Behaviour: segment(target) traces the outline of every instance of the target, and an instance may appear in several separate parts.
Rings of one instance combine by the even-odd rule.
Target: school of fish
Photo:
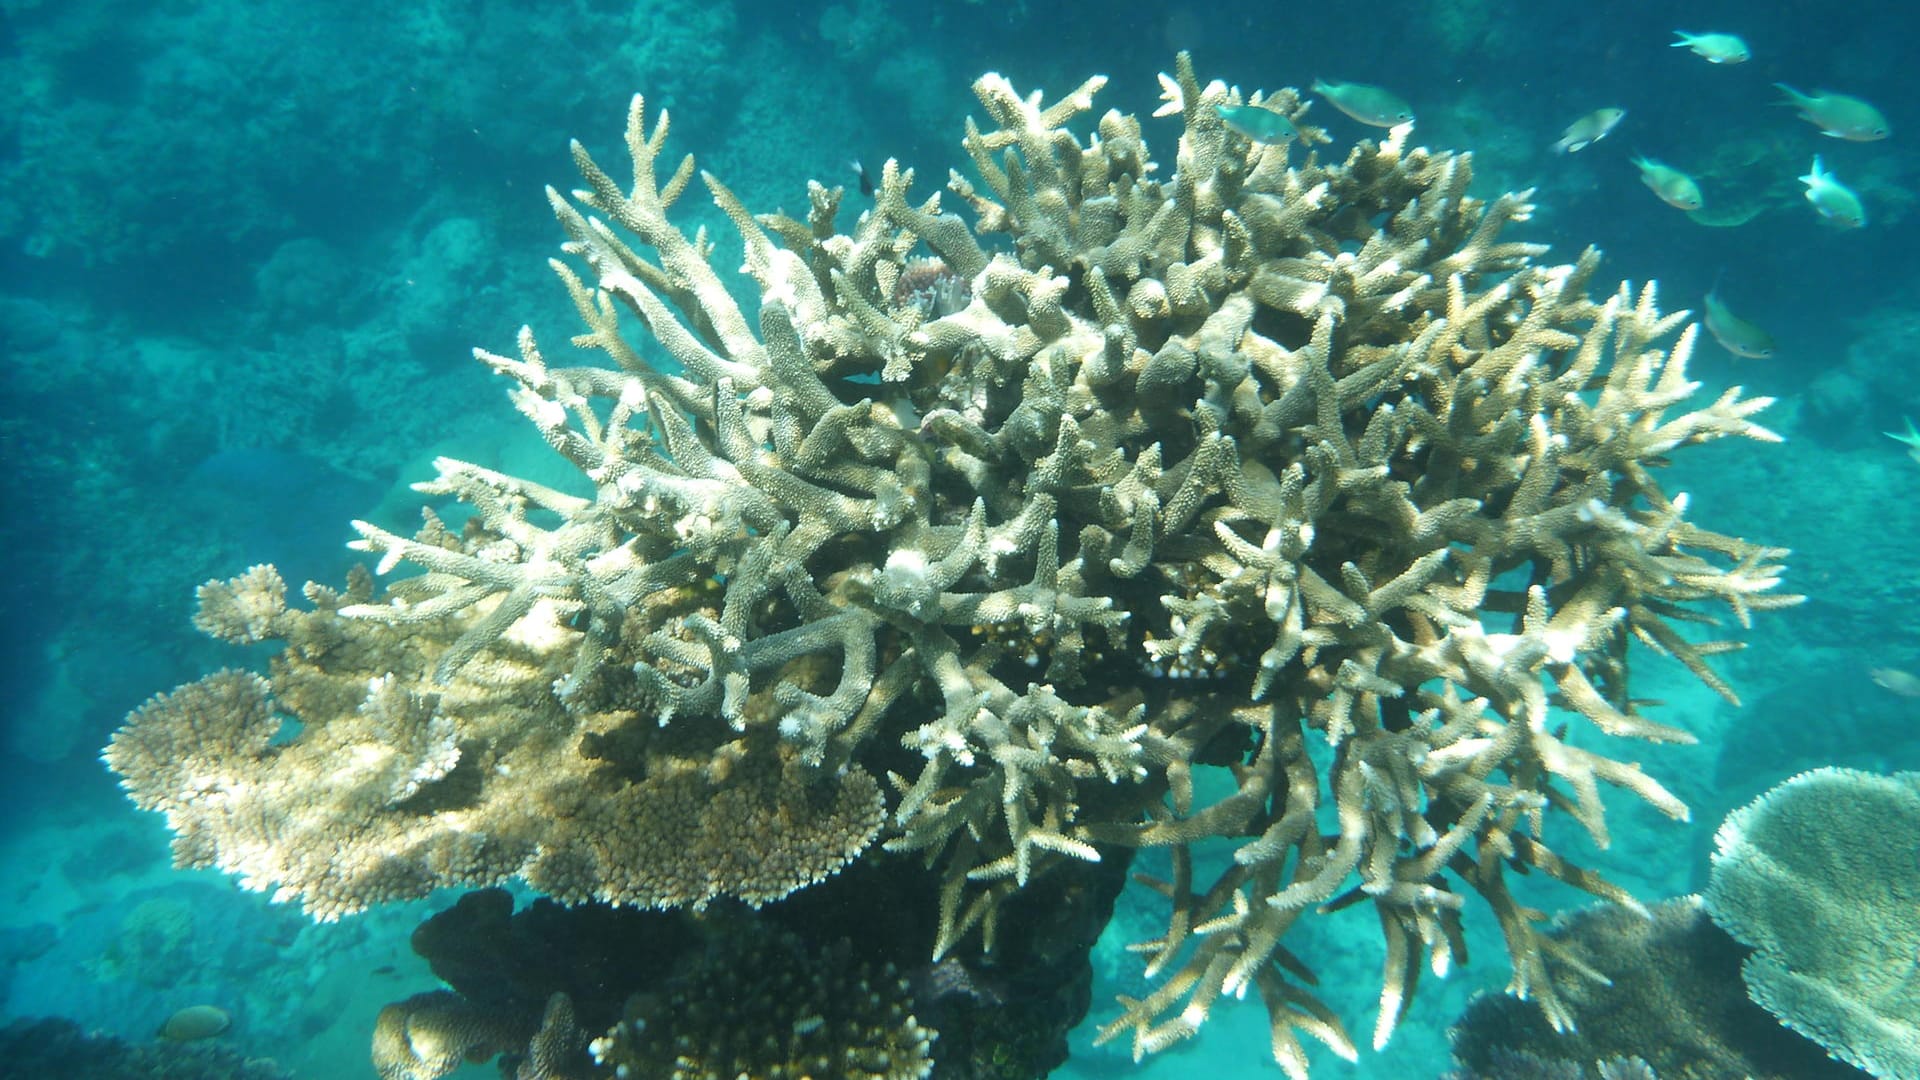
[[[1775,82],[1783,97],[1777,104],[1794,108],[1799,118],[1814,126],[1822,135],[1850,142],[1870,142],[1888,138],[1892,126],[1876,106],[1858,97],[1821,88],[1806,93],[1784,82]],[[1869,220],[1863,201],[1824,164],[1821,155],[1814,154],[1809,172],[1798,177],[1809,205],[1823,222],[1841,231],[1865,227]],[[1704,299],[1704,325],[1713,339],[1735,357],[1761,360],[1775,355],[1774,339],[1758,325],[1734,313],[1721,297],[1718,280]],[[1680,168],[1649,156],[1636,155],[1630,159],[1644,184],[1663,202],[1684,212],[1699,211],[1707,202],[1698,180]],[[1671,47],[1684,48],[1712,65],[1739,65],[1752,59],[1752,49],[1742,37],[1734,33],[1676,31]],[[1624,108],[1609,106],[1592,111],[1571,122],[1549,149],[1560,154],[1573,154],[1607,137],[1628,114]]]
[[[1820,89],[1805,93],[1782,81],[1773,84],[1785,97],[1778,103],[1796,109],[1798,116],[1829,137],[1852,142],[1871,142],[1889,137],[1892,125],[1873,104],[1852,95]],[[1344,115],[1362,124],[1390,129],[1415,123],[1415,113],[1407,101],[1385,88],[1367,84],[1316,79],[1310,89]],[[1824,165],[1820,155],[1815,154],[1809,172],[1796,178],[1805,186],[1805,197],[1822,222],[1846,231],[1867,226],[1869,219],[1861,198]],[[1735,357],[1762,360],[1775,354],[1774,340],[1760,327],[1734,313],[1721,298],[1717,283],[1705,298],[1704,324],[1712,338]],[[1697,179],[1678,167],[1642,154],[1630,158],[1645,185],[1664,203],[1689,214],[1702,209],[1707,200]],[[1228,128],[1257,143],[1284,144],[1298,137],[1291,119],[1277,111],[1255,104],[1216,106],[1219,117]],[[1734,33],[1676,31],[1671,47],[1687,49],[1712,65],[1741,65],[1752,58],[1752,49],[1742,37]],[[1560,154],[1574,154],[1606,138],[1628,116],[1625,108],[1610,106],[1593,110],[1570,123],[1549,149]]]

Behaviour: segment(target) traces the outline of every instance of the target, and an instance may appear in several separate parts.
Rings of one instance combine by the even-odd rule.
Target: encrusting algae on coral
[[[1387,942],[1375,1046],[1391,1035],[1426,966],[1441,974],[1458,958],[1469,896],[1491,909],[1512,954],[1511,988],[1565,1024],[1531,911],[1506,890],[1509,864],[1627,904],[1625,892],[1544,846],[1544,815],[1563,810],[1604,846],[1603,783],[1682,819],[1686,806],[1618,753],[1619,741],[1686,741],[1627,696],[1628,642],[1671,656],[1729,699],[1707,658],[1736,646],[1676,627],[1794,602],[1776,591],[1782,552],[1695,526],[1652,474],[1679,447],[1731,436],[1774,441],[1738,387],[1702,405],[1685,370],[1697,330],[1657,310],[1653,286],[1589,297],[1598,252],[1555,266],[1501,231],[1530,214],[1527,196],[1469,197],[1470,158],[1406,146],[1406,130],[1324,162],[1297,92],[1259,99],[1297,129],[1297,140],[1251,141],[1221,118],[1246,100],[1220,82],[1201,85],[1183,54],[1159,112],[1183,124],[1170,176],[1151,159],[1137,118],[1108,110],[1087,138],[1072,131],[1104,79],[1050,103],[990,74],[974,86],[989,121],[963,139],[978,176],[949,182],[971,224],[889,162],[869,213],[840,231],[840,191],[812,184],[807,217],[753,216],[712,176],[700,180],[740,232],[761,303],[749,312],[667,212],[695,179],[691,157],[661,175],[667,120],[631,106],[631,182],[617,181],[576,144],[584,191],[549,194],[571,259],[553,264],[587,328],[573,343],[607,363],[557,364],[527,330],[515,356],[477,354],[514,384],[513,403],[592,488],[584,497],[448,458],[419,490],[473,508],[458,532],[432,512],[412,538],[355,523],[379,570],[418,568],[379,593],[365,572],[293,609],[270,568],[202,588],[201,627],[227,640],[284,642],[268,676],[224,670],[136,710],[105,754],[137,804],[167,813],[182,866],[217,866],[329,919],[384,901],[519,877],[561,901],[696,908],[728,896],[763,906],[864,859],[940,882],[936,954],[993,945],[1000,903],[1058,865],[1154,846],[1172,851],[1167,933],[1140,946],[1155,986],[1102,1032],[1151,1053],[1195,1032],[1220,994],[1260,993],[1283,1068],[1305,1075],[1301,1031],[1350,1057],[1357,1051],[1282,940],[1309,909],[1372,903]],[[960,287],[929,307],[900,283],[929,252]],[[1191,846],[1218,837],[1240,845],[1215,880],[1200,880]],[[1585,720],[1557,733],[1550,701]]]

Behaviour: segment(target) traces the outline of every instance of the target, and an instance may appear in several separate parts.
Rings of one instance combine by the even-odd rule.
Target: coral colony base
[[[1629,643],[1672,658],[1731,700],[1707,659],[1738,645],[1680,628],[1794,602],[1775,590],[1784,553],[1693,525],[1653,475],[1678,448],[1733,435],[1776,442],[1738,387],[1703,405],[1685,371],[1697,330],[1627,285],[1593,299],[1596,250],[1558,266],[1501,232],[1530,213],[1526,194],[1470,198],[1470,157],[1407,146],[1404,129],[1329,162],[1294,90],[1248,99],[1217,81],[1203,86],[1182,54],[1158,113],[1183,123],[1170,175],[1149,156],[1138,118],[1108,110],[1086,137],[1069,130],[1105,80],[1096,77],[1051,104],[990,74],[974,85],[990,123],[963,138],[979,177],[913,202],[913,172],[887,164],[869,210],[841,232],[842,191],[811,184],[806,219],[751,215],[715,177],[700,178],[739,231],[761,304],[744,311],[710,262],[714,246],[666,217],[695,175],[691,156],[661,174],[668,123],[632,101],[629,186],[574,145],[585,190],[548,196],[569,240],[554,267],[586,326],[572,342],[604,363],[563,366],[524,330],[516,357],[476,353],[514,383],[513,404],[584,477],[577,495],[448,458],[419,490],[472,508],[456,528],[430,509],[412,538],[354,523],[380,572],[414,568],[380,591],[364,570],[290,608],[273,567],[201,587],[198,626],[232,643],[282,642],[267,675],[227,669],[146,702],[104,754],[138,806],[166,813],[180,866],[215,866],[326,921],[387,901],[518,878],[561,903],[700,909],[725,897],[770,906],[859,862],[938,882],[933,957],[994,948],[1002,906],[1065,866],[1162,846],[1172,853],[1165,934],[1137,946],[1153,986],[1102,1033],[1150,1054],[1195,1033],[1218,997],[1256,991],[1271,1017],[1273,1055],[1293,1077],[1307,1073],[1300,1032],[1351,1058],[1357,1048],[1283,941],[1309,911],[1370,904],[1387,948],[1372,1045],[1386,1044],[1427,966],[1443,975],[1459,956],[1467,908],[1482,905],[1504,932],[1515,992],[1564,1027],[1568,1017],[1543,957],[1542,917],[1508,893],[1507,870],[1536,871],[1622,905],[1632,897],[1543,844],[1543,818],[1564,811],[1604,847],[1603,785],[1622,788],[1676,819],[1688,808],[1620,753],[1690,735],[1642,714],[1628,693]],[[1254,143],[1225,126],[1216,108],[1244,103],[1284,113],[1302,145]],[[924,1036],[874,1075],[923,1075],[939,1043]],[[1230,863],[1204,881],[1191,848],[1216,837],[1235,845]],[[618,1029],[592,1042],[609,1068],[627,1039]]]

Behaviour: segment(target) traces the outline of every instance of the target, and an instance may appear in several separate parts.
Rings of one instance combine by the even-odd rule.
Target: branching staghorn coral
[[[1493,910],[1513,959],[1512,989],[1566,1024],[1531,912],[1504,885],[1509,863],[1629,904],[1626,893],[1544,845],[1544,815],[1562,809],[1604,845],[1603,783],[1683,818],[1686,807],[1606,741],[1689,738],[1641,714],[1626,692],[1628,642],[1672,655],[1729,698],[1707,658],[1734,645],[1681,634],[1676,625],[1778,606],[1779,552],[1693,526],[1652,474],[1679,447],[1732,435],[1773,441],[1738,388],[1699,408],[1685,369],[1696,331],[1657,310],[1653,286],[1590,298],[1598,253],[1555,267],[1501,232],[1530,213],[1526,195],[1471,198],[1468,157],[1406,147],[1404,132],[1333,161],[1233,134],[1214,111],[1242,95],[1198,80],[1183,54],[1160,112],[1182,124],[1172,175],[1158,176],[1138,119],[1109,110],[1086,139],[1073,131],[1103,79],[1050,104],[990,74],[975,85],[989,120],[963,140],[979,176],[950,182],[972,225],[889,162],[870,210],[841,232],[839,191],[811,185],[806,219],[753,216],[712,176],[700,179],[741,235],[758,311],[741,307],[711,264],[712,244],[667,220],[695,176],[691,157],[663,170],[667,124],[634,99],[626,132],[632,178],[618,181],[575,144],[584,190],[549,194],[572,261],[553,263],[587,327],[573,342],[599,362],[557,365],[527,330],[514,357],[477,353],[514,384],[513,402],[592,490],[575,496],[451,459],[420,490],[473,508],[457,534],[432,513],[413,538],[355,523],[381,571],[416,567],[377,598],[363,579],[342,595],[310,585],[311,613],[286,610],[276,574],[205,586],[200,625],[232,641],[285,640],[270,680],[228,671],[154,700],[133,715],[106,755],[138,803],[169,813],[182,863],[221,866],[329,917],[386,899],[519,876],[560,899],[675,906],[729,896],[766,904],[863,856],[923,866],[942,883],[937,957],[977,935],[991,949],[999,903],[1054,865],[1148,845],[1172,851],[1167,934],[1141,946],[1157,986],[1105,1030],[1148,1054],[1194,1033],[1218,996],[1256,989],[1270,1011],[1275,1059],[1303,1077],[1302,1031],[1350,1057],[1356,1048],[1282,940],[1308,910],[1372,902],[1388,948],[1375,1046],[1389,1038],[1425,968],[1449,969],[1470,895]],[[1198,880],[1193,845],[1223,837],[1239,848],[1214,881]],[[1601,736],[1563,739],[1548,710],[1558,699]],[[1316,142],[1297,94],[1264,97]],[[1230,777],[1231,794],[1203,800],[1202,770]],[[342,761],[359,764],[352,785],[320,783]]]

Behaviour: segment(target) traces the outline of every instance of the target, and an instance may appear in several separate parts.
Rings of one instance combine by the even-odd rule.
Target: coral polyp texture
[[[696,170],[663,157],[668,123],[633,100],[626,136],[632,177],[618,180],[575,144],[584,190],[548,195],[569,240],[554,268],[586,324],[565,364],[523,330],[515,357],[477,352],[581,482],[564,491],[453,459],[418,490],[466,507],[407,536],[355,522],[381,573],[413,567],[379,593],[366,573],[293,609],[270,568],[202,588],[199,626],[231,642],[283,641],[267,677],[228,670],[154,699],[132,715],[105,755],[139,805],[167,813],[182,865],[219,867],[329,919],[387,900],[520,877],[561,901],[696,907],[726,897],[767,905],[860,859],[885,859],[942,883],[935,955],[992,945],[999,904],[1053,867],[1155,846],[1172,852],[1167,932],[1140,947],[1155,986],[1103,1032],[1151,1053],[1194,1033],[1219,995],[1258,991],[1286,1071],[1305,1074],[1302,1032],[1351,1057],[1356,1048],[1282,940],[1309,911],[1366,902],[1377,910],[1387,952],[1374,1045],[1385,1044],[1426,966],[1443,973],[1461,953],[1461,917],[1477,896],[1505,933],[1514,990],[1565,1024],[1533,912],[1507,891],[1509,865],[1630,903],[1624,892],[1545,846],[1542,819],[1562,810],[1604,846],[1603,784],[1683,819],[1686,806],[1624,756],[1689,735],[1640,713],[1626,685],[1629,642],[1672,657],[1730,699],[1707,660],[1735,643],[1679,627],[1793,602],[1776,590],[1783,552],[1695,526],[1654,474],[1681,447],[1730,436],[1775,441],[1738,387],[1705,402],[1685,370],[1696,328],[1657,309],[1653,286],[1591,294],[1599,253],[1547,266],[1543,246],[1502,238],[1531,209],[1526,195],[1470,197],[1470,157],[1409,147],[1404,131],[1327,161],[1295,91],[1251,98],[1292,118],[1303,146],[1253,143],[1225,127],[1215,107],[1248,100],[1219,81],[1202,86],[1182,55],[1158,113],[1182,125],[1171,171],[1151,159],[1138,118],[1109,110],[1080,132],[1102,78],[1051,102],[991,74],[974,85],[988,120],[963,138],[977,176],[916,197],[912,172],[888,163],[869,208],[843,229],[842,191],[810,184],[806,217],[754,216],[713,176],[699,178],[740,234],[758,305],[743,305],[712,263],[714,244],[669,222]],[[1220,837],[1236,850],[1209,881],[1192,847]]]

